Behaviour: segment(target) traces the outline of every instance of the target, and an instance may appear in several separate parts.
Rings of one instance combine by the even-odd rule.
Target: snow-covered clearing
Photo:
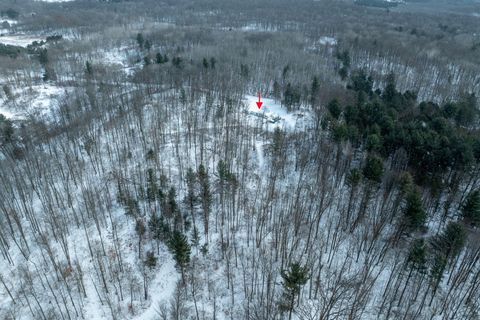
[[[294,131],[295,129],[304,128],[305,126],[311,118],[311,114],[309,112],[299,108],[290,112],[288,112],[286,107],[283,106],[278,102],[273,99],[267,98],[262,98],[263,104],[260,110],[255,103],[259,100],[257,96],[250,95],[246,95],[245,98],[246,111],[252,116],[252,119],[262,119],[266,130],[270,131],[278,127],[285,130]]]
[[[24,119],[30,116],[45,118],[48,118],[57,107],[66,90],[70,90],[70,88],[60,87],[52,83],[45,83],[38,85],[34,85],[27,87],[18,88],[13,90],[14,98],[13,100],[0,100],[0,113],[8,118],[19,119]]]
[[[328,45],[333,46],[337,45],[337,39],[333,37],[325,36],[321,37],[320,36],[318,43],[322,45]]]
[[[0,35],[0,43],[7,45],[11,45],[15,46],[26,47],[30,44],[35,41],[39,41],[44,40],[43,38],[36,36],[29,35],[23,34],[15,34],[13,35]]]

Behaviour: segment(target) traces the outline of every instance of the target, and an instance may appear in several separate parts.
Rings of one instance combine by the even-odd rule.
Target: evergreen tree
[[[370,151],[380,151],[382,147],[382,142],[381,135],[377,134],[371,134],[367,136],[366,147],[367,150]]]
[[[350,84],[346,87],[353,90],[357,92],[361,92],[365,94],[370,95],[372,94],[373,84],[373,79],[371,76],[367,76],[366,72],[363,70],[357,70],[354,72],[352,72],[350,79]]]
[[[272,145],[272,154],[274,159],[278,158],[282,153],[282,151],[284,147],[285,138],[285,134],[277,125],[274,130],[273,134]]]
[[[447,259],[451,259],[455,257],[459,254],[463,247],[466,241],[467,234],[462,224],[457,222],[449,222],[446,227],[442,234],[438,235],[433,239],[432,244],[433,248],[439,253],[444,255]]]
[[[42,66],[46,66],[47,65],[49,61],[48,52],[46,48],[44,48],[39,51],[39,61]]]
[[[136,39],[138,44],[141,50],[142,49],[144,48],[144,38],[142,33],[138,33]]]
[[[92,65],[88,60],[86,63],[86,72],[87,76],[92,76],[93,74],[93,69]]]
[[[346,179],[346,182],[348,186],[352,188],[356,188],[359,184],[361,182],[362,176],[362,172],[357,168],[353,168],[349,173]]]
[[[281,304],[281,308],[289,312],[289,320],[291,318],[295,303],[295,299],[299,296],[301,288],[309,279],[308,270],[306,267],[302,267],[299,263],[296,262],[291,264],[289,270],[282,270],[281,275],[283,280],[284,296],[285,301]]]
[[[311,86],[311,101],[310,101],[312,109],[317,104],[318,100],[318,93],[319,95],[320,86],[319,81],[317,76],[314,76]]]
[[[281,90],[280,85],[276,79],[273,84],[273,92],[272,94],[276,102],[277,101],[281,100]]]
[[[349,199],[346,216],[346,227],[350,224],[352,208],[354,203],[355,196],[359,185],[361,181],[363,176],[361,170],[357,168],[352,168],[354,169],[351,169],[347,177],[346,178],[346,183],[350,188],[350,192]]]
[[[340,68],[338,72],[340,76],[342,81],[345,81],[347,79],[348,75],[348,69],[344,66]]]
[[[176,214],[178,209],[176,201],[176,191],[174,187],[170,187],[167,197],[167,200],[165,208],[165,216],[169,219],[174,218]]]
[[[174,232],[168,243],[169,248],[174,257],[177,266],[181,272],[183,281],[185,282],[185,271],[189,264],[190,260],[191,249],[187,239],[185,235],[184,235],[178,231],[174,231]]]
[[[182,58],[178,57],[173,57],[172,60],[172,65],[173,65],[177,68],[181,69],[182,68],[182,64],[183,62]]]
[[[146,254],[145,265],[151,269],[152,269],[156,266],[158,258],[155,255],[153,251],[148,251]]]
[[[284,103],[287,109],[290,110],[294,106],[299,104],[300,102],[300,93],[298,89],[298,88],[293,87],[290,83],[288,83],[285,90],[284,95]]]
[[[419,230],[424,226],[427,216],[422,204],[421,196],[417,188],[414,188],[407,196],[407,203],[404,211],[403,224],[405,228],[409,231],[415,231]]]
[[[157,246],[157,255],[159,252],[159,247],[160,241],[165,239],[168,238],[169,234],[167,225],[164,224],[163,218],[160,217],[154,213],[153,213],[150,218],[148,222],[148,224],[149,230],[153,239],[156,240]]]
[[[139,259],[141,259],[141,246],[142,240],[145,234],[146,230],[144,222],[140,219],[137,219],[136,221],[135,230],[139,238]]]
[[[14,138],[14,128],[11,120],[7,119],[3,114],[0,114],[0,143],[5,144],[13,142]]]
[[[187,193],[185,198],[185,202],[189,208],[193,224],[195,225],[194,207],[197,200],[197,197],[195,193],[195,185],[197,181],[197,178],[192,168],[188,168],[187,171],[186,175]]]
[[[328,103],[327,108],[330,114],[334,119],[338,119],[342,111],[338,99],[333,99]]]
[[[151,42],[147,39],[144,44],[144,48],[149,51],[150,50],[152,46]]]
[[[475,226],[479,226],[480,224],[480,192],[479,190],[475,190],[470,193],[467,198],[462,208],[462,214],[464,219],[465,219]]]
[[[249,76],[249,69],[247,65],[241,64],[240,67],[240,73],[241,77],[247,79]]]
[[[396,88],[396,84],[395,77],[394,73],[390,73],[387,77],[387,82],[384,90],[382,94],[382,98],[385,102],[389,103],[393,102],[395,98],[397,93]]]
[[[154,170],[151,168],[147,170],[147,188],[146,192],[147,196],[147,200],[151,202],[155,201],[158,194],[158,187]]]
[[[384,169],[383,168],[383,162],[381,158],[375,155],[368,154],[365,165],[363,169],[363,175],[367,179],[371,181],[379,183],[381,181],[383,174]]]
[[[217,62],[215,58],[216,57],[211,57],[210,60],[210,65],[211,69],[215,69],[216,65],[216,61]]]
[[[135,217],[139,215],[140,211],[139,205],[137,200],[128,195],[120,195],[122,198],[123,204],[127,215]]]
[[[331,128],[333,136],[334,141],[337,142],[342,142],[348,139],[349,135],[349,133],[347,125],[343,123],[340,123],[334,122]]]
[[[149,56],[145,56],[144,59],[144,66],[147,67],[147,66],[151,65],[151,60]]]
[[[164,62],[164,58],[162,54],[161,53],[157,53],[156,56],[156,63],[159,64],[163,64]]]
[[[204,68],[207,69],[209,68],[209,63],[207,59],[207,58],[204,57],[202,63]]]
[[[412,270],[423,271],[425,268],[427,260],[427,254],[425,241],[422,239],[416,239],[412,244],[408,254],[407,260],[407,264]]]
[[[200,195],[204,217],[204,230],[206,238],[208,239],[209,222],[210,210],[212,199],[208,174],[203,164],[201,164],[198,169],[197,176],[198,176],[198,180],[200,187]]]

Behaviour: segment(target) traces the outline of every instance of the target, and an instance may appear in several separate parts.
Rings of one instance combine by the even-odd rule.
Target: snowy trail
[[[263,169],[264,165],[264,159],[263,146],[263,142],[258,140],[256,140],[255,145],[255,147],[257,155],[257,162],[259,169]]]
[[[156,275],[152,283],[150,283],[151,288],[149,291],[152,301],[149,307],[133,318],[135,320],[154,320],[159,318],[158,309],[160,305],[168,305],[170,298],[174,296],[175,289],[178,281],[180,279],[179,274],[176,270],[172,258],[168,259],[164,256],[160,256],[159,262],[164,264],[159,268],[161,269],[155,271]]]

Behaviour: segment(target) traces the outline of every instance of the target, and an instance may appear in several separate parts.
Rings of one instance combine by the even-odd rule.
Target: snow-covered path
[[[264,165],[264,159],[263,146],[263,142],[259,140],[256,140],[255,145],[256,152],[257,156],[257,162],[259,169],[263,169]]]

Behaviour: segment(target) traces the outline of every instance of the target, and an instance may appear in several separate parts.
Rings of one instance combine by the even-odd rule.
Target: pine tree
[[[93,74],[93,69],[92,65],[88,60],[86,63],[86,72],[87,76],[91,77]]]
[[[148,251],[146,254],[145,265],[151,269],[152,269],[156,266],[158,258],[155,255],[153,251]]]
[[[152,46],[151,42],[147,39],[144,44],[144,48],[149,51],[150,50]]]
[[[183,281],[185,282],[185,271],[189,264],[190,260],[191,249],[187,239],[185,235],[184,235],[178,231],[174,231],[174,232],[168,243],[169,248],[174,257],[177,266],[181,272]]]
[[[170,187],[167,197],[167,200],[165,208],[165,217],[169,219],[174,218],[176,214],[178,209],[176,201],[176,191],[174,187]]]
[[[153,213],[150,217],[148,224],[149,230],[153,239],[156,240],[157,246],[157,255],[159,252],[159,247],[160,241],[164,240],[169,238],[170,234],[170,230],[167,224],[164,223],[163,217],[161,217]]]
[[[443,233],[434,238],[432,242],[432,245],[437,252],[443,254],[447,259],[451,259],[455,257],[459,254],[463,247],[465,243],[467,238],[467,234],[462,224],[457,222],[449,222],[446,227]]]
[[[311,87],[311,101],[310,99],[311,107],[313,108],[315,107],[318,101],[318,97],[320,86],[319,81],[317,76],[314,76]]]
[[[427,252],[426,251],[426,245],[424,239],[416,239],[412,244],[409,251],[406,261],[406,267],[409,271],[404,287],[399,298],[398,306],[400,306],[403,299],[404,294],[407,288],[412,275],[414,271],[421,273],[425,273],[427,259],[426,256]]]
[[[204,68],[207,69],[209,68],[209,64],[207,58],[204,57],[202,63]]]
[[[39,61],[41,65],[45,67],[49,62],[48,52],[47,49],[43,48],[45,49],[41,49],[39,53]]]
[[[346,178],[346,182],[347,184],[350,188],[350,192],[349,199],[346,216],[346,225],[347,227],[350,223],[351,217],[351,213],[356,193],[359,185],[363,177],[361,170],[357,168],[356,168],[351,169],[351,170]]]
[[[208,175],[205,168],[203,164],[201,164],[198,169],[197,175],[198,177],[198,181],[200,185],[200,196],[202,203],[202,207],[204,215],[204,229],[205,235],[208,241],[209,224],[210,206],[211,208],[212,197],[210,189],[210,185]]]
[[[195,222],[194,207],[197,200],[197,197],[195,193],[195,186],[197,179],[197,178],[192,168],[188,168],[187,171],[186,175],[187,193],[185,198],[185,202],[187,205],[189,209],[192,220],[194,226],[195,228]]]
[[[288,83],[285,90],[284,95],[284,105],[286,106],[287,110],[291,110],[292,107],[299,104],[300,103],[300,99],[301,97],[298,88],[293,87],[290,83]]]
[[[282,270],[281,275],[283,280],[284,296],[285,301],[281,304],[281,308],[289,312],[289,320],[291,318],[295,303],[295,299],[299,296],[300,292],[302,286],[305,285],[309,278],[309,272],[306,267],[302,267],[299,263],[296,262],[291,264],[289,270]]]
[[[210,60],[210,65],[211,69],[215,69],[216,65],[216,61],[217,62],[215,58],[216,57],[211,57]]]
[[[379,183],[381,181],[383,174],[384,169],[383,168],[383,162],[381,158],[377,156],[373,155],[368,155],[366,161],[365,165],[363,169],[363,174],[365,178],[371,181]]]
[[[273,84],[273,93],[272,93],[275,100],[276,101],[282,100],[281,99],[281,89],[279,84],[277,80],[275,80]]]
[[[414,188],[407,196],[407,203],[404,211],[403,222],[404,227],[409,231],[415,231],[419,230],[424,226],[427,216],[422,204],[421,196],[417,188]]]
[[[342,111],[338,99],[333,99],[328,103],[327,108],[330,114],[334,119],[338,119]]]
[[[159,64],[163,64],[164,62],[164,58],[162,54],[161,53],[157,53],[156,56],[156,63]]]
[[[476,226],[480,226],[480,192],[479,190],[475,190],[470,193],[467,198],[463,206],[462,211],[463,218],[470,222],[472,225]]]
[[[391,72],[387,77],[387,83],[384,90],[382,94],[382,98],[385,102],[389,103],[393,102],[396,95],[397,94],[396,87],[395,75]]]
[[[147,191],[146,189],[147,196],[147,200],[151,202],[155,201],[158,194],[158,186],[156,181],[157,179],[154,170],[151,168],[147,170]]]
[[[151,60],[149,56],[145,56],[144,59],[144,66],[147,67],[147,66],[151,65]]]
[[[417,239],[412,243],[407,259],[407,266],[414,270],[423,271],[425,268],[427,260],[426,258],[426,254],[427,254],[425,241],[422,239]]]
[[[143,221],[141,219],[137,219],[135,227],[135,230],[139,238],[139,259],[141,259],[141,245],[143,237],[146,231],[145,225]]]
[[[138,44],[141,50],[142,48],[143,50],[144,44],[144,38],[142,34],[143,33],[138,33],[136,39]]]
[[[431,304],[436,293],[445,270],[449,261],[452,261],[461,251],[466,241],[467,234],[462,224],[455,222],[449,222],[444,231],[439,235],[433,238],[432,242],[432,246],[435,251],[435,254],[432,266],[430,270],[430,274],[434,285],[432,296],[430,303]]]

